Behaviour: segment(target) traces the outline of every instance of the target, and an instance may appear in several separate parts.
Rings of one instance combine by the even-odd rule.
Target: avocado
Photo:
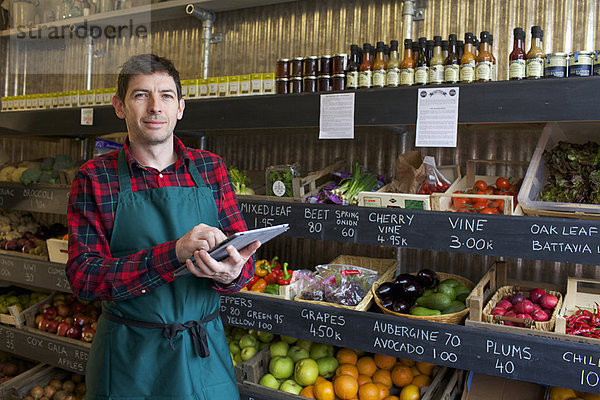
[[[456,300],[451,302],[449,306],[442,310],[442,314],[449,314],[461,311],[465,309],[466,307],[464,303],[465,302],[458,301]]]
[[[440,284],[436,289],[437,293],[441,293],[445,294],[452,300],[456,299],[456,294],[452,286],[451,286],[447,284]]]
[[[426,316],[441,315],[441,311],[419,306],[415,306],[411,308],[410,313],[411,315],[422,316]]]
[[[446,279],[441,282],[440,281],[440,286],[441,284],[445,284],[449,285],[454,288],[455,287],[461,285],[461,283],[455,279],[453,278],[448,278],[450,279]]]
[[[436,292],[434,290],[429,288],[430,289],[425,289],[423,293],[422,297],[430,295]]]
[[[417,299],[417,305],[437,310],[442,310],[446,308],[451,304],[452,300],[447,294],[443,293],[435,293],[428,296],[424,296]]]

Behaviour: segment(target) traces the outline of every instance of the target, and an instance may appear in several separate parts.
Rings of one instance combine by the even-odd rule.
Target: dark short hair
[[[178,100],[182,98],[182,92],[179,74],[174,65],[170,60],[153,54],[142,54],[133,56],[129,59],[121,66],[121,70],[118,76],[117,96],[124,102],[129,82],[134,76],[142,74],[147,75],[155,73],[164,73],[172,77],[176,86]]]

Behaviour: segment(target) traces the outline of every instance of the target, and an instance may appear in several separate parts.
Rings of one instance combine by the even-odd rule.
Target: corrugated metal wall
[[[309,0],[217,14],[214,32],[223,34],[224,41],[211,47],[210,75],[217,76],[273,71],[277,58],[347,52],[350,43],[402,40],[402,2],[387,0]],[[494,36],[494,53],[498,59],[499,79],[507,78],[506,58],[512,47],[512,29],[518,25],[529,31],[532,25],[541,25],[545,32],[545,51],[550,52],[600,48],[600,39],[597,34],[600,6],[598,0],[416,0],[416,7],[425,9],[425,19],[414,24],[413,37],[458,34],[460,38],[468,31],[489,30]],[[399,153],[413,148],[415,127],[399,128],[359,128],[353,141],[318,141],[316,130],[306,130],[290,135],[284,130],[221,135],[217,132],[207,132],[209,149],[223,156],[228,163],[245,169],[262,170],[268,165],[298,161],[305,172],[321,168],[337,156],[343,156],[348,166],[354,161],[359,161],[371,170],[391,176],[394,160]],[[153,23],[150,41],[132,37],[94,42],[93,88],[114,86],[119,65],[131,55],[151,50],[172,59],[178,67],[184,80],[200,75],[200,22],[190,17]],[[10,54],[19,60],[17,66],[2,65],[0,82],[8,95],[79,89],[85,88],[85,46],[83,40],[69,43],[30,41],[27,45],[11,41]],[[513,125],[461,125],[459,129],[459,145],[457,149],[430,149],[423,152],[435,155],[439,164],[464,164],[465,160],[475,158],[529,160],[542,127],[539,123]],[[283,238],[263,250],[265,256],[278,254],[304,267],[331,260],[339,254],[348,253],[377,257],[394,257],[396,250],[375,246],[343,244],[300,239]],[[405,271],[427,266],[443,271],[460,273],[474,280],[479,278],[495,258],[461,254],[402,249],[398,255]],[[514,275],[524,279],[562,282],[566,276],[600,276],[600,268],[539,261],[509,260]],[[80,154],[81,144],[70,140],[38,143],[6,138],[2,144],[14,161],[63,152]],[[488,169],[479,173],[522,175],[524,170],[511,171]],[[0,45],[0,56],[5,60],[8,42],[4,39]],[[45,73],[32,74],[32,66],[42,67]]]

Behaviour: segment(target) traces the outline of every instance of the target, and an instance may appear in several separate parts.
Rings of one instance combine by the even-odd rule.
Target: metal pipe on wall
[[[403,18],[403,25],[402,29],[403,33],[403,39],[413,39],[413,20],[415,12],[415,0],[403,0],[402,16]]]
[[[208,79],[208,73],[210,57],[210,47],[212,35],[212,30],[215,19],[215,15],[214,12],[204,9],[198,7],[193,4],[188,4],[186,7],[186,13],[198,19],[202,22],[202,33],[201,37],[202,47],[202,79]]]
[[[93,39],[88,31],[86,38],[87,63],[86,68],[86,90],[92,90],[92,80],[93,58]]]

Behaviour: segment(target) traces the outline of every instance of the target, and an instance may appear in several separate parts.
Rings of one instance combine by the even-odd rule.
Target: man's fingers
[[[261,245],[260,241],[255,241],[243,249],[240,250],[239,253],[243,258],[247,260],[248,258],[252,256]]]

